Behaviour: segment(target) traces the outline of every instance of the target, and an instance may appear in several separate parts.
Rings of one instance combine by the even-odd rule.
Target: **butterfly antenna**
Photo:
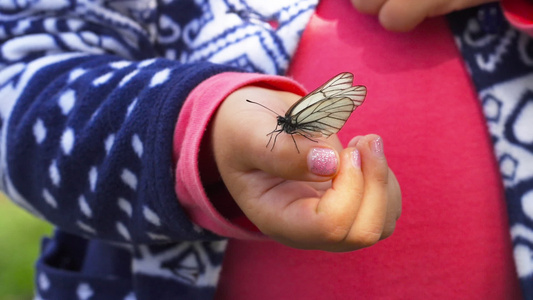
[[[266,106],[261,104],[257,102],[256,102],[246,99],[247,102],[258,105],[270,111],[279,116],[280,116],[280,115],[271,109],[267,107]]]

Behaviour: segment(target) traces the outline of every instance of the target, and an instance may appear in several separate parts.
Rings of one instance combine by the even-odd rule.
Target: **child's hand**
[[[397,31],[408,31],[414,28],[426,18],[442,15],[455,11],[471,7],[485,3],[493,2],[496,0],[350,0],[356,9],[362,12],[379,16],[380,23],[388,30]]]
[[[328,139],[318,139],[317,143],[294,134],[300,150],[299,154],[289,134],[283,133],[279,135],[273,150],[265,147],[268,140],[267,134],[274,129],[277,117],[267,110],[244,100],[248,99],[259,102],[279,113],[284,113],[292,103],[299,99],[298,95],[255,87],[245,87],[231,94],[220,107],[214,120],[212,134],[212,146],[218,168],[227,188],[244,213],[263,233],[288,246],[305,249],[318,249],[332,251],[349,251],[369,246],[391,235],[401,211],[401,193],[395,177],[388,167],[383,151],[381,139],[376,135],[354,138],[347,149],[343,149],[335,134]],[[312,157],[316,159],[313,164]]]

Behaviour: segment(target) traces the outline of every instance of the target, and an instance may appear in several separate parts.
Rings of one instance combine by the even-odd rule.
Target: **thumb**
[[[248,173],[260,170],[272,176],[290,180],[317,181],[326,181],[332,178],[337,172],[338,158],[338,152],[342,150],[342,146],[336,135],[326,138],[307,138],[297,133],[290,134],[276,127],[276,118],[273,113],[257,105],[252,105],[242,99],[265,99],[265,107],[272,107],[272,111],[282,111],[301,97],[300,96],[285,92],[273,91],[258,87],[245,87],[231,94],[221,105],[214,119],[212,135],[213,147],[218,168],[221,174],[226,171],[238,174]],[[319,148],[319,150],[310,151],[314,148]],[[235,118],[238,114],[239,118]]]
[[[336,136],[332,136],[326,140],[319,140],[313,141],[296,134],[292,134],[280,133],[275,133],[267,148],[262,145],[261,155],[251,158],[250,163],[252,163],[254,168],[262,170],[271,175],[289,180],[312,181],[318,182],[330,180],[336,175],[339,165],[339,158],[338,149],[342,149],[341,145]]]

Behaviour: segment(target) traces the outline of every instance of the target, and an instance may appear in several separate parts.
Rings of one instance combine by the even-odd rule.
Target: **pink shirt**
[[[192,93],[181,113],[175,136],[185,137],[185,143],[176,145],[175,152],[178,160],[177,193],[194,221],[201,226],[223,235],[238,238],[230,241],[216,299],[390,299],[517,299],[521,297],[513,261],[502,184],[478,100],[459,53],[443,19],[437,18],[426,21],[410,34],[395,34],[383,30],[374,17],[360,15],[345,1],[322,1],[307,28],[291,66],[290,75],[310,90],[342,70],[355,73],[355,83],[368,86],[367,101],[350,119],[338,136],[344,143],[357,134],[377,133],[383,137],[388,160],[402,187],[403,199],[403,212],[393,236],[370,248],[343,254],[296,250],[270,241],[255,241],[258,236],[227,197],[206,197],[211,191],[203,188],[197,168],[202,135],[218,104],[232,91],[242,86],[262,81],[299,94],[304,93],[297,84],[285,78],[259,75],[223,74],[206,81]],[[214,207],[231,207],[222,213]]]

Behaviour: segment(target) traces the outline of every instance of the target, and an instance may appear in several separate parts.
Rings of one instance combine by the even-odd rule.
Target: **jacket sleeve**
[[[266,87],[270,89],[289,92],[303,96],[307,93],[303,87],[293,80],[287,77],[258,74],[227,72],[222,74],[214,76],[203,82],[190,93],[181,111],[174,134],[174,156],[177,163],[176,172],[176,191],[182,206],[187,212],[193,222],[198,225],[222,236],[241,239],[266,239],[259,231],[247,218],[237,205],[227,190],[218,172],[211,153],[205,149],[212,146],[206,140],[209,135],[206,131],[213,116],[224,99],[237,89],[252,85]],[[209,175],[210,179],[202,178],[202,171],[212,170]],[[273,125],[275,125],[275,117],[273,117]],[[203,166],[202,170],[198,167]]]
[[[83,236],[118,242],[139,243],[169,242],[175,240],[212,239],[217,237],[193,225],[180,205],[175,193],[172,154],[173,133],[181,106],[191,90],[211,76],[227,71],[228,67],[206,63],[185,64],[157,57],[157,50],[151,30],[127,16],[96,1],[16,1],[0,1],[0,187],[14,202],[66,231]]]

